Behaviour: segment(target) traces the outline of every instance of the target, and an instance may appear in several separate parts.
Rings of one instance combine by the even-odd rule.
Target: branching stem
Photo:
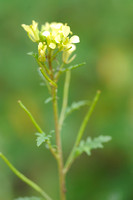
[[[91,105],[87,113],[84,118],[79,130],[74,146],[66,162],[64,169],[64,170],[65,175],[71,166],[75,158],[74,157],[75,150],[76,148],[79,144],[83,135],[84,131],[89,120],[95,107],[100,95],[101,91],[97,91],[96,95],[93,100]]]

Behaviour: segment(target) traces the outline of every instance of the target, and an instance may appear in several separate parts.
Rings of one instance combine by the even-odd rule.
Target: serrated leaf
[[[44,133],[36,133],[37,137],[36,142],[37,140],[37,147],[39,147],[42,143],[49,142],[50,142],[51,135],[47,135]]]
[[[42,200],[42,198],[36,197],[20,197],[16,199],[13,200]]]
[[[101,136],[103,135],[100,136],[95,138],[92,140],[89,136],[86,141],[82,140],[79,145],[76,149],[75,153],[75,157],[79,156],[80,155],[84,152],[88,155],[91,155],[91,150],[99,148],[103,148],[103,143],[109,142],[111,139],[111,137],[109,136]]]
[[[86,105],[90,105],[90,101],[82,100],[84,101],[74,102],[73,102],[71,106],[66,109],[65,117],[72,113],[73,111],[77,110]]]

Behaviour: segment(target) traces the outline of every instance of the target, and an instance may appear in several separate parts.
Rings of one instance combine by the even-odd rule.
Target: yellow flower
[[[80,40],[78,36],[77,35],[69,36],[73,34],[72,33],[69,26],[66,24],[53,22],[51,23],[46,22],[45,24],[41,26],[41,30],[39,32],[38,27],[38,23],[34,21],[32,21],[32,25],[28,26],[29,25],[22,24],[22,26],[28,34],[29,38],[34,42],[40,42],[38,46],[38,50],[39,58],[40,61],[44,61],[46,56],[44,56],[46,53],[46,49],[51,49],[53,54],[53,52],[56,48],[57,52],[63,51],[62,58],[64,63],[69,63],[73,61],[76,55],[75,55],[71,57],[72,53],[76,50],[76,48],[75,44],[80,42]]]
[[[38,42],[40,38],[39,37],[38,23],[33,20],[32,23],[32,25],[28,25],[22,24],[22,26],[27,33],[30,39],[34,42]]]
[[[44,25],[42,25],[41,32],[42,36],[44,36],[44,40],[46,40],[50,48],[55,49],[57,46],[57,48],[61,48],[61,46],[64,46],[64,41],[66,41],[67,36],[73,32],[70,31],[70,27],[65,24],[65,25],[61,23],[58,23],[54,22],[50,24],[48,22]],[[51,43],[55,45],[50,45]]]

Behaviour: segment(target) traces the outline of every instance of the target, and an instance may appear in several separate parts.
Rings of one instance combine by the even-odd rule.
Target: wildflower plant
[[[32,21],[32,25],[28,25],[22,24],[22,26],[27,33],[29,38],[35,43],[37,44],[37,53],[30,52],[28,54],[33,56],[36,60],[38,64],[41,77],[42,77],[45,82],[49,92],[50,96],[45,102],[46,103],[52,100],[53,108],[53,112],[55,127],[54,133],[55,135],[55,144],[53,144],[51,139],[52,135],[51,133],[47,133],[40,127],[35,119],[32,115],[30,111],[24,105],[21,101],[17,101],[21,107],[28,115],[35,126],[37,130],[36,137],[37,147],[45,143],[47,147],[50,151],[57,162],[58,167],[59,181],[60,200],[66,200],[66,183],[65,179],[68,172],[71,166],[77,157],[79,157],[84,151],[89,157],[91,154],[91,150],[99,148],[103,148],[103,144],[111,140],[111,136],[100,136],[93,139],[89,137],[85,140],[82,139],[87,124],[95,107],[100,95],[100,91],[97,91],[96,95],[92,101],[83,101],[75,102],[70,106],[68,106],[68,98],[70,79],[71,75],[71,71],[85,64],[85,63],[74,65],[69,64],[74,60],[76,56],[74,53],[76,49],[76,44],[80,42],[79,36],[73,34],[70,28],[67,24],[57,23],[56,22],[50,23],[45,23],[45,25],[42,25],[39,31],[38,22]],[[74,145],[66,161],[64,161],[63,157],[61,136],[62,128],[64,121],[69,114],[83,106],[87,106],[87,112],[81,124],[78,132],[76,137]],[[51,197],[52,194],[48,195],[42,188],[18,171],[1,152],[0,156],[14,173],[23,181],[30,186],[39,193],[42,197],[27,197],[19,198],[16,200],[55,200]],[[58,89],[58,82],[60,77],[62,73],[66,73],[64,85],[63,97],[62,108],[59,114],[58,107],[58,100],[57,95]]]

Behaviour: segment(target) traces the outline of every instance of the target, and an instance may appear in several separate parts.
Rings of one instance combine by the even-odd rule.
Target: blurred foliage
[[[17,100],[21,99],[46,131],[53,129],[52,110],[51,103],[45,105],[44,102],[48,96],[47,89],[40,83],[42,82],[37,71],[37,65],[33,59],[25,53],[35,50],[35,46],[26,35],[20,25],[23,23],[30,24],[33,18],[41,24],[54,21],[66,23],[71,26],[73,33],[80,36],[81,42],[78,46],[77,51],[77,57],[73,63],[79,63],[86,61],[87,65],[72,72],[72,77],[70,91],[69,106],[74,101],[88,100],[92,99],[97,89],[101,90],[102,94],[86,130],[86,136],[110,135],[113,139],[109,144],[105,145],[104,150],[95,150],[89,158],[84,155],[78,159],[72,167],[67,179],[68,190],[67,195],[69,200],[89,200],[133,200],[133,192],[132,188],[133,182],[133,90],[133,27],[132,23],[133,15],[133,0],[69,0],[65,1],[57,0],[39,1],[31,0],[24,1],[12,0],[0,0],[0,22],[1,26],[0,37],[0,121],[0,149],[19,170],[38,183],[57,200],[58,198],[58,183],[56,166],[50,154],[43,146],[37,148],[34,134],[36,131],[32,125],[28,117],[18,105]],[[36,196],[36,193],[14,176],[0,159],[0,200],[8,200],[22,196]],[[68,155],[81,122],[86,110],[81,108],[80,110],[73,113],[65,122],[62,135],[64,146],[66,152],[65,157]],[[60,81],[59,102],[61,106],[63,83],[64,75]]]

